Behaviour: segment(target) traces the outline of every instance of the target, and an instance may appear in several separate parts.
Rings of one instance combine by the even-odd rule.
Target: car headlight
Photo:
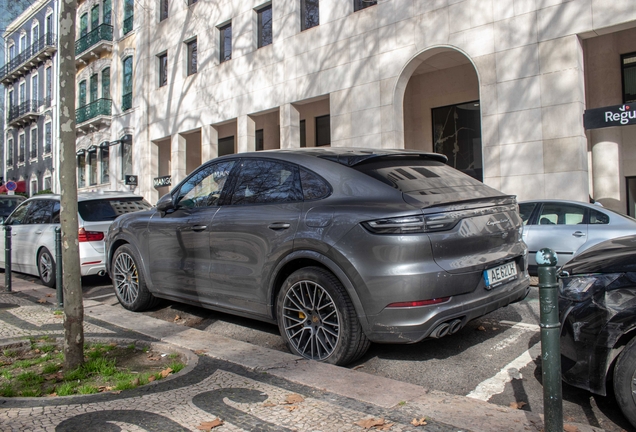
[[[597,292],[604,289],[621,276],[621,273],[616,273],[612,274],[597,274],[576,276],[561,278],[559,282],[560,296],[569,300],[577,302],[585,301],[593,296]]]

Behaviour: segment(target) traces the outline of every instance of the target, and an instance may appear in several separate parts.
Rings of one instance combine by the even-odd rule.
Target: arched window
[[[132,93],[133,57],[129,56],[123,60],[123,77],[122,106],[122,110],[125,111],[132,107]]]
[[[111,99],[110,90],[110,68],[106,68],[101,71],[102,78],[102,98],[107,99]]]

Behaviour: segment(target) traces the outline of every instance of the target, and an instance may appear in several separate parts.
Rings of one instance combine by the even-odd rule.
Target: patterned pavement
[[[367,419],[383,419],[390,427],[377,427],[370,430],[411,431],[460,431],[458,428],[431,420],[425,425],[415,427],[409,423],[423,415],[406,405],[389,409],[287,381],[264,372],[255,372],[234,364],[203,355],[193,361],[195,365],[168,379],[117,394],[109,393],[81,396],[49,398],[0,398],[0,431],[106,431],[198,431],[202,424],[219,418],[224,422],[213,431],[325,431],[333,432],[366,430],[355,423]],[[16,341],[29,336],[63,335],[62,315],[56,315],[50,305],[37,303],[35,299],[20,293],[2,293],[0,297],[0,342]],[[153,343],[152,338],[86,316],[85,321],[85,337],[145,340]]]

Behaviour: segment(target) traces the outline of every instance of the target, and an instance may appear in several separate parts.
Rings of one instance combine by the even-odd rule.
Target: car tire
[[[352,303],[340,281],[330,272],[318,267],[306,267],[293,272],[284,282],[277,296],[277,321],[281,335],[293,353],[309,359],[340,365],[345,365],[358,359],[368,350],[370,343],[363,331]]]
[[[631,424],[636,428],[636,336],[628,343],[619,356],[617,360],[613,379],[614,391],[617,402],[623,413]]]
[[[128,245],[122,245],[115,251],[112,261],[112,277],[113,287],[117,298],[120,303],[125,309],[133,311],[143,311],[153,307],[158,303],[158,299],[151,294],[147,287],[143,274],[139,269],[139,265],[140,261],[135,251]]]
[[[56,265],[54,260],[50,252],[47,248],[43,247],[38,253],[37,260],[38,274],[42,284],[53,289],[56,285]]]

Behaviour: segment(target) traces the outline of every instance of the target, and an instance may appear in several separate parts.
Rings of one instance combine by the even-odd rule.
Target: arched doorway
[[[445,154],[449,160],[448,164],[483,182],[483,167],[479,86],[479,79],[475,67],[467,56],[454,48],[441,47],[428,50],[415,57],[404,70],[398,82],[398,92],[403,88],[402,112],[403,116],[404,148],[429,151]]]

